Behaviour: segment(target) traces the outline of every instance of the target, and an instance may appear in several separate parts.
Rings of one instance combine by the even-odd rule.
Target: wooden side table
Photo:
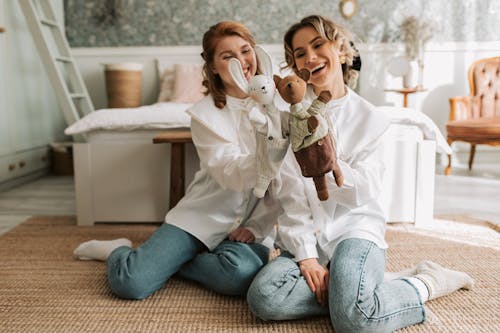
[[[190,130],[181,130],[179,131],[171,131],[163,132],[153,138],[153,143],[157,144],[160,143],[171,143],[170,189],[169,196],[169,208],[173,208],[184,195],[185,173],[185,143],[192,143],[192,136]]]
[[[391,89],[384,89],[384,91],[389,92],[394,92],[398,93],[403,94],[403,107],[407,107],[408,105],[408,95],[414,93],[426,91],[428,89],[416,87],[415,88],[411,88]]]

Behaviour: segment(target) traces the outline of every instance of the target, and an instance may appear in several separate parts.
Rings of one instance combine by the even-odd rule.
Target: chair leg
[[[476,144],[471,144],[471,147],[469,161],[469,170],[473,169],[472,168],[472,166],[475,154],[476,148]]]
[[[445,169],[444,172],[447,177],[450,174],[451,170],[451,154],[448,154],[448,165]]]
[[[451,159],[452,155],[450,154],[448,154],[448,165],[445,169],[444,172],[447,177],[450,174],[451,170]],[[450,146],[451,148],[451,145],[453,141],[454,140],[447,139],[448,143]]]

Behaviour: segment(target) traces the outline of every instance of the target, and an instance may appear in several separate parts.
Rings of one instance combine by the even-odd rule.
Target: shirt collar
[[[241,111],[239,110],[247,111],[251,110],[251,108],[256,105],[255,104],[253,100],[249,97],[242,99],[226,95],[226,104],[229,110],[234,111]]]
[[[346,86],[345,85],[346,94],[342,97],[337,99],[333,99],[328,102],[327,105],[328,109],[334,112],[338,111],[338,110],[342,109],[349,99],[351,94],[352,94],[351,90]],[[317,98],[317,97],[311,85],[308,85],[306,97],[311,101]]]

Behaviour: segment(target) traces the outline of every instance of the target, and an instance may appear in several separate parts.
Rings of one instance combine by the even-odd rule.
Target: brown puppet
[[[306,68],[299,73],[300,77],[296,75],[291,75],[281,78],[275,74],[274,78],[275,84],[281,96],[286,102],[290,104],[290,138],[293,151],[300,167],[303,177],[313,177],[319,200],[326,201],[329,197],[325,173],[332,171],[337,185],[341,187],[343,183],[343,175],[337,160],[335,144],[329,129],[328,123],[325,117],[325,107],[331,98],[331,93],[328,91],[321,92],[318,98],[314,100],[310,107],[307,109],[301,104],[305,94],[310,73]]]

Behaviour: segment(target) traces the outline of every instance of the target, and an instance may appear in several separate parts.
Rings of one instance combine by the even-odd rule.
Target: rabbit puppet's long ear
[[[256,55],[260,68],[264,75],[271,76],[272,78],[273,74],[273,71],[272,58],[261,46],[257,45],[255,47],[255,51]]]
[[[234,81],[237,85],[244,93],[248,93],[248,83],[244,75],[241,65],[240,61],[234,58],[231,58],[229,64],[229,70],[232,77]]]

